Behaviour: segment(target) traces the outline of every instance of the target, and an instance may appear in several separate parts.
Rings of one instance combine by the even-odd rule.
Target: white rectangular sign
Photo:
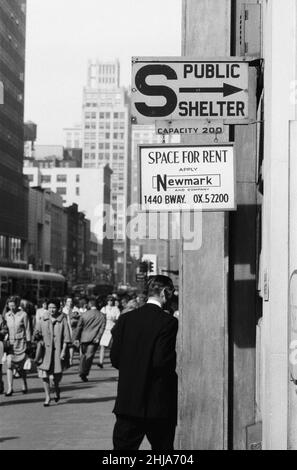
[[[133,124],[145,124],[160,120],[202,119],[223,120],[227,123],[248,120],[248,73],[249,63],[242,58],[233,57],[196,60],[191,57],[138,58],[134,57],[132,61],[132,102],[131,119]]]
[[[167,121],[156,121],[155,128],[156,134],[161,135],[174,135],[178,134],[183,135],[209,135],[216,136],[224,132],[224,127],[223,122],[219,121],[185,121],[181,120],[175,121]]]
[[[217,211],[236,210],[235,191],[234,146],[229,144],[195,145],[139,145],[140,173],[140,203],[142,211],[164,211],[168,212],[198,210]]]

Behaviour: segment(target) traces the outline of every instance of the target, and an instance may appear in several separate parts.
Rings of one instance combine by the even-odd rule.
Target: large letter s
[[[137,73],[135,77],[135,84],[140,93],[149,96],[161,96],[165,97],[167,101],[164,106],[147,106],[144,102],[134,104],[138,112],[143,115],[149,117],[164,117],[171,114],[175,110],[177,103],[177,97],[175,93],[171,88],[164,86],[151,86],[146,83],[146,78],[151,75],[165,75],[168,80],[177,80],[177,76],[175,71],[167,65],[155,64],[151,65],[147,65],[141,68]]]

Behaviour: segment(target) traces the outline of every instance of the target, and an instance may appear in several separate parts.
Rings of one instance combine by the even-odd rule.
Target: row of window
[[[0,235],[0,259],[7,259],[11,261],[21,261],[23,257],[23,248],[22,244],[21,239],[16,238],[12,238],[5,236]]]
[[[86,142],[84,146],[85,150],[95,150],[96,148],[96,143],[94,142]],[[110,142],[100,142],[99,144],[99,148],[101,148],[110,149],[111,147]],[[112,150],[124,150],[125,147],[124,144],[113,144],[112,148],[114,149]]]
[[[42,175],[41,178],[41,183],[51,183],[52,181],[52,175]],[[62,183],[66,183],[67,181],[67,175],[56,175],[56,181]],[[33,182],[34,180],[34,175],[31,174],[27,175],[29,182]],[[76,175],[76,182],[79,183],[80,181],[80,175]]]
[[[85,133],[85,139],[88,140],[95,140],[96,138],[96,133]],[[98,136],[99,139],[110,139],[111,137],[111,133],[99,133]],[[124,138],[125,134],[123,133],[113,133],[113,139],[114,139],[124,140],[125,136]]]
[[[72,140],[67,140],[66,143],[67,148],[71,148],[73,147],[72,142]],[[74,143],[74,148],[79,148],[80,146],[80,142],[79,140],[75,140]]]
[[[57,188],[56,189],[56,193],[62,196],[67,194],[67,188],[65,187],[59,187]],[[75,190],[76,196],[78,196],[80,195],[80,188],[78,187],[76,187],[76,192]]]
[[[52,179],[52,175],[42,175],[41,178],[41,182],[44,183],[51,183]],[[59,182],[67,182],[67,175],[63,174],[65,175],[56,175],[56,181]],[[80,182],[80,175],[76,175],[76,181],[77,183]]]
[[[111,156],[109,153],[104,153],[100,152],[99,154],[98,152],[98,158],[101,159],[105,158],[110,160]],[[96,153],[90,153],[88,152],[84,154],[84,158],[87,159],[89,158],[94,159],[96,158]],[[112,157],[112,159],[117,160],[117,159],[124,160],[124,155],[120,154],[121,155],[115,154],[113,154]]]
[[[111,124],[108,122],[99,122],[97,125],[97,121],[93,122],[94,121],[86,121],[85,124],[84,128],[87,129],[96,129],[97,127],[102,130],[103,130],[107,129],[108,131],[111,127]],[[125,122],[119,121],[121,122],[115,122],[113,126],[113,129],[116,130],[124,130],[125,128]]]
[[[125,113],[123,112],[113,112],[115,113],[107,112],[99,112],[98,114],[99,119],[111,119],[112,116],[113,118],[114,119],[125,119]],[[96,119],[97,117],[97,113],[95,112],[86,112],[85,114],[85,118],[88,119]]]

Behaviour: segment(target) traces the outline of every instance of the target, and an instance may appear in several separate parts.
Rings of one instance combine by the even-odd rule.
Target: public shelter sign
[[[223,211],[236,209],[235,195],[234,158],[234,151],[233,144],[198,145],[139,145],[140,177],[140,203],[142,211],[163,211],[170,212],[175,211],[206,210]]]
[[[133,124],[146,124],[162,120],[200,119],[219,120],[232,123],[248,119],[248,73],[249,63],[242,58],[232,58],[196,60],[192,58],[182,57],[148,58],[134,58],[132,60],[132,107],[131,118]]]

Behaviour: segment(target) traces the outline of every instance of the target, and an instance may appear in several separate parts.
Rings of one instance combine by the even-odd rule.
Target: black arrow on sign
[[[179,91],[181,93],[223,93],[224,97],[243,91],[243,89],[234,86],[229,84],[223,83],[223,87],[217,87],[191,88],[193,87],[185,88],[180,88]]]

